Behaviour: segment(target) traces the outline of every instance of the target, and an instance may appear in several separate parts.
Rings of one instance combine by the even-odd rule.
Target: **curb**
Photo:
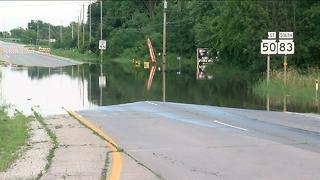
[[[112,180],[116,180],[120,179],[120,174],[122,163],[122,161],[121,150],[113,140],[105,133],[100,129],[95,126],[95,125],[85,118],[79,114],[75,112],[71,111],[69,111],[65,109],[70,116],[71,116],[90,129],[94,132],[99,136],[105,140],[107,145],[111,150],[112,156],[112,160],[111,167],[106,179]]]

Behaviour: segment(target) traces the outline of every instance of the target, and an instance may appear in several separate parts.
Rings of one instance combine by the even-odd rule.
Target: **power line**
[[[24,4],[14,5],[10,5],[0,6],[0,8],[4,8],[19,7],[29,7],[44,6],[50,6],[59,5],[74,4],[79,4],[84,2],[82,1],[83,2],[72,2],[64,3],[66,2],[62,3],[56,3],[40,4]],[[85,0],[83,1],[88,1],[89,0]]]

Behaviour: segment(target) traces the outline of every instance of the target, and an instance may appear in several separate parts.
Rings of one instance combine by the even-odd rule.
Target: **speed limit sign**
[[[275,40],[271,39],[264,39],[266,40],[262,40],[261,45],[261,54],[269,54],[267,55],[273,54],[277,54],[278,48],[278,42],[274,39]]]
[[[294,54],[294,44],[293,40],[281,40],[283,39],[279,40],[278,45],[278,54],[283,54],[285,55],[290,54]]]

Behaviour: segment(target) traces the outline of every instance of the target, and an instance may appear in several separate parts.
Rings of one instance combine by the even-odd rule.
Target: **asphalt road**
[[[46,54],[33,51],[26,48],[22,45],[0,41],[0,60],[4,61],[10,64],[26,66],[50,67],[57,67],[73,65],[78,64],[77,62],[72,62],[68,60],[65,58],[48,55]]]
[[[285,179],[320,179],[320,116],[312,114],[304,114],[237,109],[208,106],[155,102],[147,101],[120,105],[101,107],[92,110],[80,111],[79,113],[105,131],[124,151],[137,160],[155,174],[159,175],[163,179]]]

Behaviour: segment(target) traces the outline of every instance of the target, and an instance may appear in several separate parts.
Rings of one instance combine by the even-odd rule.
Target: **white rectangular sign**
[[[268,32],[268,39],[276,39],[276,32]]]
[[[103,87],[102,88],[106,87],[106,77],[104,76],[99,76],[99,87]]]
[[[293,39],[293,32],[279,32],[279,39]]]
[[[101,50],[105,50],[106,48],[106,40],[99,40],[99,49]]]
[[[261,45],[261,54],[269,54],[267,55],[273,54],[277,54],[278,46],[277,48],[278,44],[276,40],[277,39],[264,39],[266,40],[262,40]]]
[[[280,39],[278,43],[278,54],[283,54],[285,55],[290,54],[294,54],[294,44],[293,40],[286,40]]]

